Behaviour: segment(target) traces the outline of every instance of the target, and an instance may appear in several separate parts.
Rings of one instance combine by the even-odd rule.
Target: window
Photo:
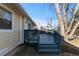
[[[12,29],[12,16],[11,12],[8,11],[1,7],[0,8],[0,29]]]

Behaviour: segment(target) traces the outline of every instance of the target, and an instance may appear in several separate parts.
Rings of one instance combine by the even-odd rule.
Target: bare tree
[[[68,27],[67,15],[67,11],[68,11],[69,4],[63,4],[63,9],[64,21],[65,33],[67,31]]]
[[[69,27],[68,28],[67,33],[66,31],[67,35],[71,29],[73,23],[75,19],[75,17],[74,17],[78,9],[79,5],[79,2],[78,4],[76,4],[75,8],[74,8],[72,20]]]
[[[61,35],[65,36],[65,32],[64,25],[62,19],[62,17],[60,11],[60,7],[58,3],[56,3],[55,6],[56,6],[56,10],[58,18],[59,28],[60,26],[60,31]]]

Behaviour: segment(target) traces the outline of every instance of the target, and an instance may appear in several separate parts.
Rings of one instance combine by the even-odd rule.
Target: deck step
[[[59,52],[59,49],[38,49],[39,52]]]
[[[38,41],[29,41],[29,43],[38,43]]]
[[[52,49],[59,49],[59,47],[54,48],[56,47],[42,47],[38,49],[49,49],[47,50]]]
[[[60,46],[56,45],[39,45],[38,48],[58,48]]]

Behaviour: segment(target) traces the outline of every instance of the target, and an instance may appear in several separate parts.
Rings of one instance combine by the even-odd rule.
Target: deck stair
[[[39,39],[38,48],[38,52],[53,52],[57,53],[55,52],[59,53],[60,51],[60,44],[58,40],[59,39],[57,39],[51,35],[47,34],[40,34]],[[58,42],[57,43],[57,41],[58,41]]]
[[[24,35],[25,33],[25,42],[29,44],[33,43],[31,44],[36,43],[38,44],[35,46],[39,47],[37,48],[38,52],[54,52],[57,53],[55,52],[59,53],[60,51],[60,40],[62,39],[59,33],[58,35],[58,32],[54,31],[52,33],[41,31],[34,31],[36,30],[32,31],[34,30],[30,31],[26,31],[26,29]]]

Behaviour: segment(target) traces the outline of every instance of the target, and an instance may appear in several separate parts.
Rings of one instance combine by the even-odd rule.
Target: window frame
[[[13,11],[6,7],[5,5],[1,4],[0,3],[0,8],[1,8],[11,13],[11,29],[0,29],[0,33],[1,32],[13,31],[13,21],[14,17],[13,19],[14,14],[13,16]]]

